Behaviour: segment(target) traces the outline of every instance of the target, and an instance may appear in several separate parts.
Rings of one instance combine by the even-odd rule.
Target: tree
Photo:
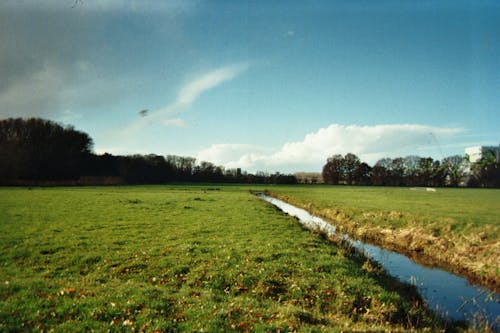
[[[372,168],[370,178],[373,185],[381,186],[388,185],[389,171],[384,166],[377,164]]]
[[[494,151],[489,150],[484,152],[481,159],[472,165],[472,174],[468,184],[469,186],[492,187],[500,187],[500,164]]]
[[[392,159],[389,171],[390,179],[389,177],[390,185],[396,186],[400,186],[405,185],[404,177],[405,173],[405,170],[404,159],[400,157]]]
[[[413,155],[403,157],[403,166],[404,170],[403,173],[404,183],[407,185],[417,186],[421,186],[422,180],[420,176],[421,157]]]
[[[175,175],[174,178],[179,181],[185,181],[192,180],[192,176],[194,172],[195,164],[196,160],[195,158],[178,156],[174,155],[168,155],[166,161],[175,171]]]
[[[425,158],[419,158],[417,167],[415,175],[415,182],[411,185],[422,186],[434,186],[434,179],[437,175],[437,171],[439,166],[439,161],[437,165],[435,164],[433,159],[429,157]]]
[[[327,159],[327,163],[324,165],[322,175],[325,183],[332,184],[336,184],[343,183],[351,185],[354,184],[369,183],[369,179],[370,167],[365,163],[361,163],[360,159],[355,154],[349,153],[344,156],[337,154]]]
[[[342,177],[345,182],[350,185],[354,183],[358,169],[361,164],[361,160],[354,154],[350,153],[347,154],[346,154],[342,161]]]
[[[2,158],[0,162],[0,178],[5,179],[46,180],[76,179],[80,176],[82,168],[91,153],[93,144],[92,140],[86,133],[78,131],[69,125],[65,127],[53,121],[36,118],[24,119],[20,118],[14,119],[0,120],[0,154]]]
[[[430,186],[434,186],[438,187],[446,185],[446,181],[447,173],[445,166],[444,166],[437,160],[433,162],[432,168],[433,172],[432,173]]]
[[[325,183],[334,185],[339,183],[342,179],[343,173],[343,157],[339,153],[328,158],[326,163],[323,168],[322,173],[323,179]]]
[[[446,178],[449,185],[455,187],[459,186],[465,178],[467,174],[467,165],[465,157],[457,155],[447,157],[442,160],[442,165],[446,172]]]
[[[372,169],[367,163],[361,162],[358,166],[355,172],[354,179],[355,183],[358,185],[370,185],[371,183],[371,173]]]

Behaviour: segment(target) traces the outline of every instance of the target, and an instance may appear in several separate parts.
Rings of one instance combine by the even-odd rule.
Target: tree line
[[[38,118],[22,119],[23,118],[0,120],[0,184],[6,185],[13,184],[24,185],[51,182],[55,184],[65,183],[76,184],[96,183],[133,184],[152,184],[172,182],[208,182],[293,184],[298,182],[294,176],[277,173],[271,174],[260,172],[253,174],[237,169],[229,169],[204,161],[197,163],[195,158],[171,155],[163,156],[153,154],[147,155],[117,156],[106,154],[99,155],[93,153],[93,139],[86,133],[76,130],[71,126],[63,126],[52,121]]]
[[[459,186],[480,187],[500,187],[500,164],[493,152],[488,152],[478,161],[472,164],[466,156],[455,155],[444,158],[440,161],[429,157],[412,156],[393,158],[382,158],[372,167],[360,160],[355,154],[349,153],[344,156],[339,154],[329,157],[322,170],[323,181],[328,184],[395,186],[410,186],[439,187],[446,186],[455,187]]]
[[[26,119],[18,118],[0,120],[0,184],[34,184],[43,182],[85,184],[89,183],[104,184],[151,184],[173,182],[269,183],[276,184],[295,184],[302,177],[316,183],[321,181],[310,175],[306,174],[299,176],[277,173],[271,174],[260,172],[253,174],[237,169],[229,169],[204,161],[197,163],[196,158],[171,155],[163,156],[153,154],[145,155],[117,156],[106,154],[99,155],[93,153],[93,139],[86,133],[76,130],[71,126],[64,126],[49,120],[34,118]],[[368,185],[387,186],[424,186],[428,187],[453,186],[500,187],[500,165],[495,154],[491,152],[483,155],[479,161],[472,163],[464,156],[449,156],[440,161],[427,157],[412,156],[380,159],[373,167],[361,161],[355,154],[335,155],[329,157],[322,170],[323,181],[328,184]]]

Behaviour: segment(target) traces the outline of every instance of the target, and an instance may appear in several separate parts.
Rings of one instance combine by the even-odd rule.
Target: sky
[[[395,1],[319,1],[71,0],[2,0],[0,5],[0,117],[40,117],[73,126],[93,137],[95,153],[176,155],[190,156],[230,168],[240,168],[252,172],[320,172],[328,157],[337,154],[353,153],[372,166],[380,158],[416,155],[438,159],[457,154],[464,155],[466,146],[499,145],[500,138],[500,1]]]

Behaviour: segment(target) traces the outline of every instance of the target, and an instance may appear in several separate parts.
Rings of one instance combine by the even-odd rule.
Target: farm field
[[[256,187],[220,186],[180,186],[50,188],[0,188],[0,331],[85,331],[294,331],[389,331],[463,329],[453,323],[444,323],[423,307],[412,288],[400,284],[369,262],[301,227],[298,222],[248,192]],[[292,188],[272,187],[277,190],[292,194]]]
[[[290,203],[306,209],[333,222],[343,231],[369,241],[407,253],[421,260],[442,265],[458,273],[465,274],[473,280],[494,289],[498,292],[500,288],[500,222],[500,189],[444,189],[438,188],[435,192],[420,188],[360,187],[336,186],[283,186],[270,188],[272,194]]]

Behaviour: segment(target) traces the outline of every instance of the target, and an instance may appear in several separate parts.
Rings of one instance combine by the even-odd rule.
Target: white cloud
[[[271,149],[249,144],[213,144],[208,148],[201,151],[195,158],[199,161],[209,161],[218,165],[223,165],[228,168],[248,168],[253,167],[253,164],[268,155],[272,153]]]
[[[174,102],[159,109],[150,112],[148,116],[141,118],[123,131],[128,134],[142,130],[147,126],[156,123],[161,123],[167,126],[185,127],[186,125],[182,119],[171,119],[171,116],[184,111],[190,107],[203,93],[220,85],[225,82],[233,79],[248,68],[248,63],[243,63],[239,64],[233,64],[216,69],[197,77],[189,82],[181,88]]]
[[[155,111],[154,114],[161,116],[180,112],[184,110],[194,103],[204,92],[213,88],[227,81],[231,80],[248,68],[248,64],[236,64],[227,66],[213,70],[198,77],[186,84],[180,91],[176,99],[173,103]]]
[[[176,118],[172,119],[163,120],[162,123],[167,126],[180,127],[182,128],[187,126],[186,125],[185,123],[182,119]]]
[[[454,138],[464,130],[460,128],[442,127],[436,127],[414,124],[402,124],[365,126],[332,124],[328,127],[306,135],[302,141],[285,143],[281,148],[273,151],[262,147],[240,144],[226,144],[213,145],[199,153],[197,157],[232,168],[240,167],[250,171],[255,171],[259,170],[273,172],[319,171],[328,157],[334,154],[354,153],[367,163],[374,164],[379,158],[402,156],[413,154],[419,154],[428,155],[440,149],[439,145]]]

